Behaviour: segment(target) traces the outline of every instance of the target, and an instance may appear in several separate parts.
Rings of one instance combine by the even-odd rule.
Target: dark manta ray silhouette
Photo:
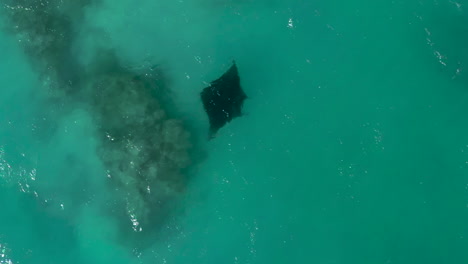
[[[210,123],[210,139],[214,137],[218,130],[228,123],[232,121],[234,118],[242,116],[242,110],[243,102],[247,97],[240,85],[240,79],[235,61],[233,61],[233,65],[219,78],[211,82],[209,86],[203,89],[201,93],[201,98]]]

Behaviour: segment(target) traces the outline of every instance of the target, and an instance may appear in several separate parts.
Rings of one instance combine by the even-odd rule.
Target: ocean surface
[[[0,65],[0,263],[19,264],[146,263],[177,264],[276,264],[291,263],[336,264],[388,263],[413,264],[468,263],[468,2],[464,0],[373,1],[239,0],[77,0],[65,5],[62,1],[1,0]],[[128,83],[126,77],[150,71],[156,67],[163,73],[171,100],[160,100],[158,111],[173,112],[191,136],[190,165],[174,172],[168,181],[183,187],[168,187],[171,196],[161,202],[158,190],[152,192],[157,201],[142,203],[144,210],[155,211],[154,217],[140,225],[131,208],[140,208],[138,187],[146,176],[121,175],[122,187],[114,187],[109,170],[128,161],[123,153],[115,161],[108,159],[110,150],[102,135],[115,116],[105,109],[134,108],[154,102],[135,90],[139,100],[131,100],[120,94],[100,97],[89,103],[96,90],[119,82]],[[209,123],[199,96],[202,89],[228,69],[234,59],[237,63],[242,86],[248,97],[243,108],[244,115],[222,128],[214,139],[207,141]],[[121,133],[139,126],[130,124],[117,127]],[[158,153],[158,147],[143,141],[151,153]],[[145,120],[145,115],[134,114],[130,121]],[[151,139],[153,128],[149,126],[143,137]],[[178,151],[173,159],[182,159]]]

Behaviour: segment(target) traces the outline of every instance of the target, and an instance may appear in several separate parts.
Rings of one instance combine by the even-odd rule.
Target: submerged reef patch
[[[140,78],[136,78],[128,73],[123,72],[103,75],[92,79],[88,85],[93,94],[90,107],[95,116],[101,142],[98,153],[108,171],[108,176],[126,198],[128,210],[140,223],[148,221],[149,210],[162,210],[164,205],[163,201],[168,201],[178,196],[185,186],[186,180],[181,171],[189,166],[190,162],[189,151],[191,147],[190,136],[179,119],[170,118],[158,100],[151,95],[150,85]]]
[[[61,12],[65,7],[62,1],[42,1],[20,0],[18,1],[5,1],[2,12],[6,19],[4,27],[6,31],[15,34],[19,44],[24,50],[30,59],[34,69],[41,75],[43,79],[49,81],[51,93],[57,92],[58,89],[62,93],[71,91],[74,83],[78,81],[80,77],[80,69],[74,56],[73,51],[73,47],[75,35],[75,30],[74,25],[78,21],[72,21],[70,16]]]
[[[183,193],[187,183],[187,176],[183,173],[190,167],[192,143],[190,134],[182,120],[173,113],[174,107],[167,98],[167,87],[162,86],[164,74],[143,75],[121,66],[114,51],[109,50],[105,51],[110,56],[103,56],[104,60],[113,59],[103,62],[98,54],[94,61],[94,65],[80,65],[74,51],[77,28],[84,16],[84,7],[95,3],[90,0],[75,1],[71,4],[64,4],[63,1],[8,0],[3,2],[4,24],[7,31],[15,35],[48,90],[51,98],[87,110],[94,119],[98,141],[97,153],[107,171],[109,188],[115,200],[108,203],[120,207],[114,211],[126,213],[128,217],[124,220],[129,231],[146,231],[160,229],[171,212],[172,206]]]

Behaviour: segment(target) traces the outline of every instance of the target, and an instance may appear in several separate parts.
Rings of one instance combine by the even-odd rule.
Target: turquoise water
[[[0,39],[0,239],[0,263],[314,263],[464,263],[468,260],[468,121],[464,116],[468,111],[468,50],[466,1],[253,1],[247,0],[155,1],[103,0],[98,2],[81,1],[62,12],[74,22],[73,39],[62,42],[49,53],[40,53],[19,42],[17,34],[10,32],[14,26],[6,11]],[[101,141],[94,117],[102,114],[95,108],[86,108],[80,96],[62,94],[61,75],[73,76],[75,70],[101,68],[97,48],[113,51],[127,70],[138,71],[157,65],[164,69],[174,101],[169,107],[175,107],[189,127],[194,142],[193,163],[188,173],[190,179],[162,222],[153,223],[159,227],[142,237],[132,235],[132,223],[128,215],[107,212],[109,208],[122,206],[109,186],[106,168],[97,150]],[[227,69],[234,58],[237,62],[243,88],[249,97],[244,106],[245,115],[222,129],[214,140],[206,141],[208,122],[197,94]],[[66,61],[53,59],[62,46],[71,51]],[[47,65],[59,66],[64,70],[44,69]]]

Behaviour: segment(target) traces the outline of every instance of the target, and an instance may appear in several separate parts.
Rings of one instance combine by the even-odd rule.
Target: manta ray
[[[214,138],[219,129],[235,118],[242,116],[242,109],[244,101],[247,97],[240,84],[240,79],[235,61],[234,60],[232,66],[219,78],[211,82],[209,86],[203,89],[201,96],[204,108],[208,116],[210,125],[209,138]]]

